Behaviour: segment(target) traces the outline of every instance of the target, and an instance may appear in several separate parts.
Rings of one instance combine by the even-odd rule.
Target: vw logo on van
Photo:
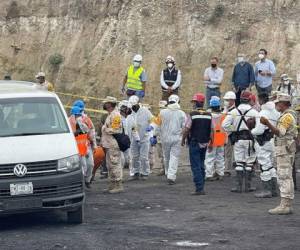
[[[25,165],[21,164],[17,164],[16,166],[15,164],[14,170],[14,174],[18,177],[24,177],[26,175],[27,171],[27,167]]]

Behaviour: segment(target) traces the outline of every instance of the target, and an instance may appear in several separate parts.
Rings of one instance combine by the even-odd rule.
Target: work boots
[[[274,176],[271,180],[272,193],[272,197],[277,197],[278,196],[278,192],[277,189],[278,191],[277,186],[277,178],[275,177]]]
[[[242,191],[242,187],[243,181],[244,171],[236,171],[236,187],[232,188],[231,191],[232,192],[241,193]]]
[[[256,190],[256,188],[251,186],[252,177],[253,171],[247,171],[246,169],[245,174],[245,190],[246,194],[248,192],[252,192]]]
[[[263,190],[262,191],[255,194],[254,196],[257,198],[272,198],[272,184],[271,180],[267,181],[262,181]]]
[[[284,215],[291,214],[292,212],[292,205],[291,207],[292,200],[287,198],[281,198],[281,200],[280,205],[273,209],[271,209],[267,212],[272,215]]]
[[[114,194],[119,193],[124,191],[122,182],[121,180],[119,181],[114,181],[112,182],[113,186],[112,184],[112,189],[108,189],[110,190],[108,191],[110,194]]]

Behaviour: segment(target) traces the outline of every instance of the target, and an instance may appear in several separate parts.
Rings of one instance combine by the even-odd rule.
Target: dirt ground
[[[91,190],[87,192],[85,224],[79,225],[67,225],[65,213],[49,213],[18,215],[0,218],[0,250],[16,250],[20,249],[43,250],[76,249],[80,250],[105,249],[236,249],[300,249],[300,194],[296,192],[293,215],[283,216],[274,216],[268,215],[267,210],[278,204],[280,198],[264,199],[255,199],[252,193],[246,194],[234,194],[229,191],[233,180],[232,177],[227,177],[222,181],[207,183],[206,188],[207,196],[191,196],[190,193],[193,189],[190,171],[188,167],[181,167],[176,186],[167,185],[164,177],[153,176],[147,181],[125,182],[125,192],[121,194],[111,195],[102,192],[106,187],[106,180],[97,179]]]

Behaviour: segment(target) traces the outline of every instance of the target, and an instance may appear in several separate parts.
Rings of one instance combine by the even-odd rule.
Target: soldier
[[[296,148],[296,144],[295,139],[297,135],[296,119],[296,115],[294,111],[290,109],[291,105],[291,96],[282,93],[277,95],[276,105],[276,109],[281,113],[281,115],[278,121],[277,126],[273,126],[271,122],[265,117],[261,117],[260,122],[268,127],[276,137],[275,138],[275,148],[277,164],[277,171],[281,200],[280,205],[273,209],[269,210],[269,213],[273,215],[289,214],[292,213],[292,201],[294,198],[294,187],[292,175],[292,170],[295,156]]]
[[[258,116],[258,112],[251,107],[250,104],[251,92],[247,91],[243,91],[241,95],[241,104],[236,108],[230,112],[228,114],[223,122],[222,126],[225,131],[230,134],[229,138],[230,138],[232,144],[234,144],[234,154],[236,169],[237,186],[230,191],[241,193],[242,189],[243,179],[245,179],[245,192],[250,192],[256,189],[251,187],[251,182],[253,171],[254,165],[256,158],[254,150],[254,140],[250,130],[254,127],[251,123]]]
[[[113,97],[106,97],[105,101],[104,99],[103,109],[107,111],[109,115],[108,116],[102,128],[102,132],[101,145],[105,148],[106,156],[106,162],[108,170],[109,184],[108,189],[109,193],[118,193],[123,191],[122,178],[121,153],[117,142],[113,135],[122,133],[122,125],[121,116],[117,108],[117,99]]]

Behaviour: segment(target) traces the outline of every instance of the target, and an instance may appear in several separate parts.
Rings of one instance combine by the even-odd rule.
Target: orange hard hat
[[[105,153],[102,147],[97,147],[94,151],[94,164],[95,168],[96,166],[98,167],[102,162],[105,158]]]
[[[198,93],[194,94],[192,101],[202,102],[203,104],[205,101],[205,95],[201,93]]]

